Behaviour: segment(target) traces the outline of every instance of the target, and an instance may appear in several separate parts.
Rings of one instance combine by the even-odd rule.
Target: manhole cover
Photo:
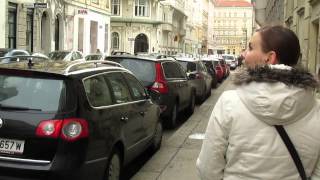
[[[205,134],[203,133],[197,133],[189,135],[189,138],[192,139],[203,140],[205,138]]]

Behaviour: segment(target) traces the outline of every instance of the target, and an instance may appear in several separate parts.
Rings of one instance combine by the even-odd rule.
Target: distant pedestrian
[[[293,31],[281,26],[266,26],[254,33],[249,43],[249,47],[246,53],[244,63],[245,67],[241,68],[234,76],[234,83],[237,89],[224,92],[217,102],[210,117],[201,151],[197,160],[197,169],[202,180],[292,180],[305,179],[302,171],[299,173],[293,159],[279,134],[278,129],[284,128],[298,153],[301,163],[307,178],[320,180],[320,102],[315,97],[313,92],[319,85],[312,74],[295,67],[298,61],[300,53],[299,40]]]
[[[96,52],[97,54],[101,54],[101,53],[100,49],[97,49]]]

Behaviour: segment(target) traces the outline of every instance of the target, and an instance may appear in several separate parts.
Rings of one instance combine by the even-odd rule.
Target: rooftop
[[[254,6],[250,3],[246,1],[242,0],[216,0],[214,4],[215,4],[215,7],[251,7]]]

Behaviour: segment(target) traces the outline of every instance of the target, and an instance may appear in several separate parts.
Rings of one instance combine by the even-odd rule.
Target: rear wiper
[[[16,106],[4,105],[0,104],[0,109],[11,110],[15,110],[26,111],[30,110],[39,111],[43,111],[40,109],[31,108],[20,106]]]

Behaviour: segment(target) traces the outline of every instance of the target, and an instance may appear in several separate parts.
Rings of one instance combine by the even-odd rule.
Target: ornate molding
[[[320,2],[319,0],[310,0],[308,1],[311,6],[313,6]]]
[[[305,7],[301,7],[297,10],[297,14],[300,16],[302,16],[303,15],[305,11]]]
[[[286,25],[290,26],[293,22],[293,16],[290,16],[286,18],[285,21]]]

